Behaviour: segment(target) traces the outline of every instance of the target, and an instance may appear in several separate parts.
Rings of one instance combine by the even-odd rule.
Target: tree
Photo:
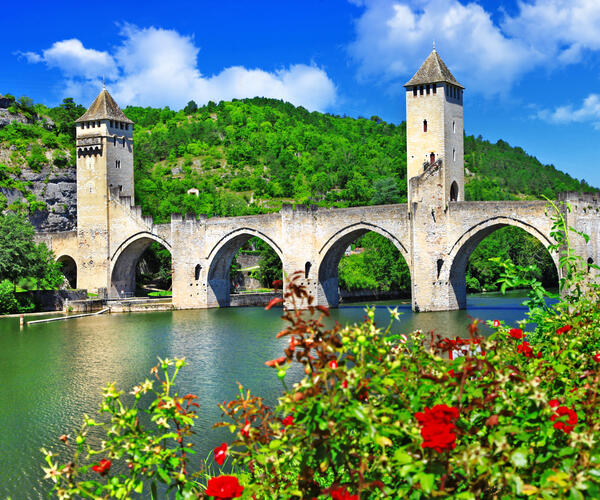
[[[198,107],[195,101],[194,100],[190,100],[184,108],[183,110],[186,115],[190,115],[196,113],[198,109]]]
[[[9,280],[15,288],[19,279],[29,276],[36,254],[36,246],[33,240],[34,235],[34,231],[33,227],[22,214],[9,213],[5,215],[0,215],[0,280]]]

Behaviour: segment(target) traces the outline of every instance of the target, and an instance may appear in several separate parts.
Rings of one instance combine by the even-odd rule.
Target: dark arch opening
[[[194,274],[194,278],[197,282],[199,280],[200,276],[201,269],[201,265],[199,264],[198,263],[195,267]]]
[[[305,279],[308,279],[309,277],[310,270],[312,266],[311,262],[306,262],[305,265]]]
[[[456,181],[454,181],[451,186],[450,193],[450,201],[457,201],[458,199],[459,192],[458,185]]]
[[[77,266],[75,260],[71,256],[67,255],[63,255],[56,260],[61,264],[61,270],[70,289],[77,289]]]
[[[411,277],[408,266],[402,254],[392,240],[378,233],[364,228],[360,228],[345,234],[331,246],[323,258],[319,267],[319,303],[327,302],[330,307],[337,307],[340,301],[365,300],[374,300],[386,298],[410,298]]]
[[[128,244],[117,258],[112,270],[110,297],[115,298],[119,297],[124,298],[136,296],[153,296],[170,295],[172,276],[172,261],[170,251],[160,243],[151,238],[143,237]]]
[[[503,269],[499,265],[489,260],[493,256],[512,260],[515,264],[525,266],[535,264],[540,271],[533,274],[547,288],[558,288],[558,270],[552,257],[540,239],[519,227],[506,224],[496,224],[487,227],[478,232],[465,242],[454,258],[450,272],[450,280],[459,308],[466,308],[467,293],[474,293],[494,291],[499,289],[497,282]]]
[[[232,303],[232,295],[236,296],[241,294],[267,292],[282,288],[282,280],[283,268],[281,260],[276,251],[264,240],[247,233],[243,233],[232,238],[219,249],[212,260],[208,272],[208,306],[229,307]]]

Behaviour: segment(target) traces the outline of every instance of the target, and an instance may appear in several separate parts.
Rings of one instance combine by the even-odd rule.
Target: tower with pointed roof
[[[113,198],[132,207],[134,199],[133,146],[133,122],[126,116],[106,89],[103,89],[85,113],[76,122],[77,176],[77,227],[81,264],[78,275],[79,286],[93,290],[110,284],[109,254],[110,216],[109,202]]]
[[[415,182],[410,179],[422,176],[431,168],[439,168],[442,180],[438,184],[441,191],[437,193],[428,193],[444,204],[450,201],[464,201],[464,193],[463,86],[459,84],[434,48],[417,72],[405,85],[406,91],[407,139],[407,174],[409,203],[413,201],[428,201],[424,199],[415,199]],[[427,196],[427,192],[420,195]]]

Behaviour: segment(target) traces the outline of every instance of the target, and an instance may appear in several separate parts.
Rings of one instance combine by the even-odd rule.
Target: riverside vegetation
[[[67,445],[60,456],[44,449],[46,476],[58,498],[127,498],[135,493],[158,498],[160,483],[177,498],[318,499],[433,498],[597,498],[600,494],[600,415],[597,410],[600,375],[600,288],[587,273],[600,271],[572,254],[569,244],[569,231],[557,210],[552,235],[560,254],[562,300],[548,306],[542,284],[510,261],[501,262],[503,287],[530,285],[529,312],[517,329],[490,320],[494,332],[487,338],[479,335],[477,321],[470,326],[466,337],[441,338],[433,332],[392,335],[374,323],[374,311],[368,309],[364,323],[325,329],[322,320],[329,312],[324,306],[310,306],[307,312],[288,310],[284,316],[289,325],[276,336],[290,339],[282,357],[268,361],[284,384],[277,408],[267,408],[262,399],[239,386],[239,398],[221,405],[224,421],[215,425],[229,429],[232,440],[215,448],[213,456],[201,470],[190,470],[191,445],[187,441],[198,411],[194,395],[179,395],[173,384],[185,360],[161,360],[151,372],[154,379],[146,379],[127,394],[110,384],[105,387],[98,417],[85,416],[80,432],[59,437]],[[285,383],[287,369],[296,362],[303,366],[305,377],[290,388]],[[294,279],[287,294],[291,300],[310,300],[305,289]],[[535,331],[526,335],[524,327],[535,322]]]
[[[310,203],[339,207],[406,202],[406,124],[393,125],[375,116],[357,119],[314,112],[275,99],[255,98],[198,106],[192,101],[182,110],[128,107],[123,112],[134,121],[136,200],[156,222],[168,222],[171,212],[232,216],[278,211],[283,203]],[[68,97],[57,107],[49,108],[24,97],[13,100],[9,110],[32,123],[12,123],[0,129],[0,187],[21,192],[22,200],[10,202],[0,194],[0,208],[33,212],[48,209],[43,199],[33,194],[30,181],[24,181],[21,175],[24,169],[61,169],[74,166],[74,120],[86,110]],[[587,184],[559,171],[501,140],[494,144],[475,136],[465,136],[466,200],[497,200],[553,198],[561,191],[596,191]],[[521,265],[538,263],[538,276],[545,284],[556,283],[556,272],[550,257],[536,239],[517,228],[506,228],[492,234],[482,242],[471,257],[467,273],[467,285],[470,291],[493,290],[502,269],[488,258],[499,254]],[[371,233],[354,244],[365,251],[343,258],[340,268],[340,285],[347,289],[391,290],[409,295],[409,269],[390,241]],[[266,244],[259,247],[265,268],[259,279],[270,288],[273,279],[281,279],[281,266],[274,251]],[[168,284],[169,256],[155,244],[146,258],[158,264],[153,277]],[[199,190],[198,196],[186,194],[191,187]]]

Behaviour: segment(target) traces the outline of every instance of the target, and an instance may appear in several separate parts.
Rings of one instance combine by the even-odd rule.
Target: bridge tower
[[[110,203],[111,196],[119,198],[133,206],[134,192],[133,153],[133,122],[127,118],[107,90],[103,89],[86,112],[76,122],[77,176],[77,234],[79,259],[78,286],[93,291],[110,287]]]
[[[412,201],[418,201],[415,186],[411,184],[411,179],[425,177],[425,172],[433,167],[440,169],[441,183],[436,183],[436,188],[441,188],[441,192],[423,192],[422,196],[437,198],[444,204],[448,201],[464,201],[464,157],[463,122],[463,86],[458,83],[434,48],[415,75],[405,84],[406,92],[407,138],[407,174],[409,207]]]

